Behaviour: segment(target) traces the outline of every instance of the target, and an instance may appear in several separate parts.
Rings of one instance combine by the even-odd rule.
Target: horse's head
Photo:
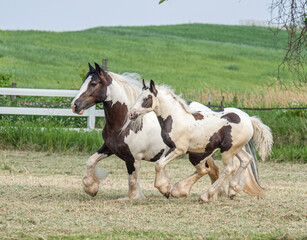
[[[129,114],[129,119],[133,121],[134,121],[139,117],[144,115],[145,114],[154,110],[156,106],[157,102],[156,98],[158,93],[157,89],[156,89],[154,81],[151,80],[149,89],[146,85],[143,79],[143,89],[141,93],[138,97],[135,103],[132,107]]]
[[[80,89],[78,94],[72,102],[72,111],[79,114],[83,114],[85,110],[92,106],[105,100],[107,96],[107,89],[108,85],[110,85],[112,80],[108,73],[101,68],[96,62],[95,64],[95,68],[89,64],[89,71]]]

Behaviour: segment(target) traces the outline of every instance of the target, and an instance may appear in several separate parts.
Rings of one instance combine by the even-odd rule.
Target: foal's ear
[[[158,92],[157,89],[155,88],[155,84],[153,80],[151,80],[150,83],[150,90],[156,97]]]
[[[142,83],[143,81],[143,86],[142,90],[144,90],[148,88],[145,83],[145,82],[144,78],[143,80]]]
[[[94,71],[95,70],[90,63],[88,63],[89,69],[89,71]]]

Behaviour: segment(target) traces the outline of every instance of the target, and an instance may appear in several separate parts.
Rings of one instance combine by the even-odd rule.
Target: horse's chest
[[[113,131],[104,130],[102,134],[103,136],[104,141],[107,147],[116,155],[122,158],[125,156],[127,156],[123,158],[125,159],[126,157],[131,158],[132,156],[129,147],[124,141],[124,136],[118,131],[115,132]]]

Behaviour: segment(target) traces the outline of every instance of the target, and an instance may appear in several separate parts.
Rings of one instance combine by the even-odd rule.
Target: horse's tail
[[[253,161],[249,164],[244,173],[240,181],[240,185],[243,187],[243,191],[248,194],[253,196],[257,196],[261,197],[264,196],[264,191],[265,189],[260,185],[259,180],[258,170],[257,163],[257,158],[253,148],[252,142],[250,140],[249,143],[244,146],[244,149],[253,157]],[[239,160],[235,156],[234,161],[235,169],[237,170],[238,169],[240,164]]]
[[[254,117],[250,117],[253,126],[254,132],[253,138],[252,138],[260,157],[263,161],[268,157],[271,152],[272,147],[273,143],[273,137],[270,128],[264,124],[262,122],[258,117],[252,116]]]
[[[108,175],[108,172],[107,172],[102,169],[100,169],[96,167],[95,169],[95,173],[97,177],[98,177],[100,181],[104,180]]]

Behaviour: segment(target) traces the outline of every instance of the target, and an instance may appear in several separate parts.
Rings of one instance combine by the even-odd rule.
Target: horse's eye
[[[96,83],[91,83],[91,86],[94,87],[98,84]]]
[[[145,103],[148,99],[148,98],[149,97],[144,98],[143,102],[144,101]]]

